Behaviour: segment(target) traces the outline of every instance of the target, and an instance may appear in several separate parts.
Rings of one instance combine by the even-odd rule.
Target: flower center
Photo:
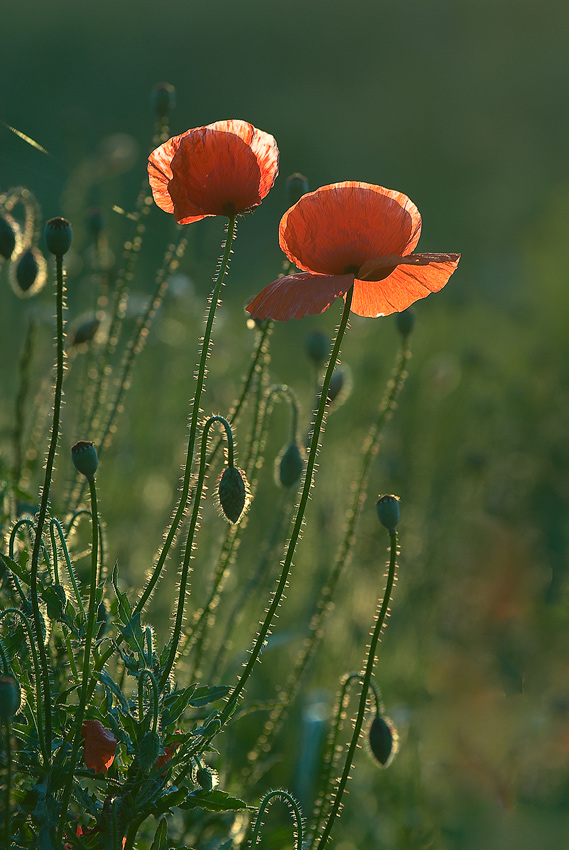
[[[227,201],[222,205],[223,214],[230,218],[234,218],[236,214],[236,209],[235,205],[233,201]]]
[[[355,264],[351,264],[347,266],[346,266],[344,270],[344,274],[352,274],[356,275],[357,274],[359,270],[359,266]]]

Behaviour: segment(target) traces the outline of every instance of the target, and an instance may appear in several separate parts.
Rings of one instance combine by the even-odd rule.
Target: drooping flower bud
[[[69,331],[70,343],[71,346],[84,346],[93,340],[101,325],[103,314],[101,313],[85,317],[80,317]]]
[[[368,742],[372,754],[382,767],[386,767],[391,761],[397,752],[398,748],[398,737],[396,729],[393,723],[387,716],[376,715],[370,726],[368,734]]]
[[[69,221],[60,217],[50,219],[46,224],[44,231],[44,236],[45,244],[49,252],[58,257],[62,257],[68,252],[71,245],[72,237],[72,230]]]
[[[399,500],[397,496],[391,495],[384,495],[378,499],[376,506],[377,514],[380,521],[390,533],[394,533],[399,521],[400,516],[399,505]]]
[[[93,207],[88,209],[85,215],[85,220],[88,230],[95,240],[99,237],[105,226],[105,218],[102,210],[98,207]]]
[[[217,493],[219,504],[224,515],[231,523],[236,523],[240,520],[247,508],[250,498],[249,486],[244,472],[235,466],[227,466],[219,478]]]
[[[276,483],[286,489],[290,489],[294,487],[299,483],[304,467],[304,462],[301,451],[296,441],[294,441],[284,448],[275,461],[275,479]]]
[[[404,310],[395,314],[396,323],[398,330],[404,339],[408,337],[414,329],[416,317],[416,311],[411,307],[409,307]]]
[[[10,216],[0,216],[0,256],[7,260],[11,258],[16,246],[18,233],[16,224]]]
[[[110,730],[103,726],[101,722],[97,720],[85,720],[82,725],[82,735],[85,740],[84,751],[84,757],[85,763],[88,769],[92,769],[97,773],[105,773],[113,763],[118,743],[118,741],[114,735]]]
[[[292,206],[297,203],[300,198],[309,191],[309,186],[307,178],[303,175],[297,172],[288,177],[286,183],[286,192],[288,205]]]
[[[94,480],[95,473],[98,467],[98,455],[93,443],[88,441],[79,441],[71,448],[72,460],[76,469],[90,481]]]
[[[9,722],[19,709],[21,704],[21,693],[18,681],[10,674],[5,676],[0,676],[0,722],[4,723]]]
[[[328,356],[330,348],[330,339],[327,334],[317,330],[315,330],[306,337],[305,344],[305,349],[308,356],[316,366],[321,366]]]
[[[47,279],[47,265],[45,259],[42,254],[37,248],[33,247],[26,250],[17,257],[12,263],[10,269],[10,282],[14,291],[19,298],[30,298],[39,292],[43,287]]]
[[[158,118],[163,119],[167,117],[176,104],[175,87],[168,83],[161,83],[154,86],[151,92],[152,105]]]
[[[346,366],[341,366],[334,369],[328,389],[327,398],[328,406],[337,408],[349,397],[352,387],[352,379],[350,369]]]

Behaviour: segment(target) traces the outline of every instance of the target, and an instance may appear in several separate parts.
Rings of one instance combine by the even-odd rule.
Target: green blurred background
[[[89,304],[89,276],[81,258],[87,246],[83,209],[96,203],[106,211],[111,247],[119,258],[129,222],[111,207],[132,208],[144,175],[153,122],[148,96],[153,85],[166,80],[177,88],[177,106],[171,121],[173,134],[223,118],[243,118],[277,137],[282,175],[260,209],[241,223],[224,306],[217,325],[206,411],[227,411],[253,342],[241,313],[243,302],[281,271],[277,224],[286,206],[285,177],[303,171],[312,187],[348,179],[377,183],[409,194],[424,216],[420,251],[462,251],[460,268],[442,293],[418,304],[409,382],[379,454],[354,559],[328,633],[326,653],[313,670],[288,728],[288,757],[269,781],[303,787],[303,702],[328,700],[336,677],[360,666],[382,573],[385,543],[372,509],[376,492],[396,492],[402,499],[400,579],[378,669],[387,709],[401,729],[402,750],[389,770],[378,773],[361,753],[335,843],[337,850],[400,848],[562,850],[569,830],[569,677],[567,628],[569,307],[565,256],[569,218],[568,10],[549,0],[354,2],[150,2],[52,2],[11,4],[2,10],[0,112],[0,191],[22,184],[34,191],[47,217],[64,214],[74,223],[76,258],[70,270],[69,313],[76,315]],[[191,279],[193,296],[170,298],[143,354],[109,462],[99,477],[110,550],[135,588],[160,540],[181,458],[195,344],[222,234],[221,222],[210,219],[188,228],[190,247],[180,270]],[[328,423],[307,534],[297,557],[297,574],[277,628],[282,638],[267,650],[276,660],[263,665],[251,695],[264,695],[285,674],[310,611],[309,597],[333,553],[349,495],[349,475],[389,374],[397,343],[394,323],[389,320],[354,320],[342,354],[354,377],[352,395]],[[332,334],[339,305],[322,317],[277,326],[273,336],[273,379],[293,385],[309,417],[313,376],[303,352],[303,338],[314,326]],[[17,385],[17,362],[28,306],[17,300],[2,275],[1,309],[2,435],[6,444]],[[132,290],[149,293],[163,243],[172,233],[170,217],[154,209]],[[251,528],[266,526],[282,504],[275,498],[252,512]],[[284,409],[268,452],[278,452],[286,438],[288,418]],[[36,363],[38,384],[51,355],[49,327]],[[25,144],[4,125],[13,126],[42,144],[49,156]],[[205,540],[216,538],[215,514],[206,511]],[[52,311],[48,289],[32,309]],[[70,441],[86,435],[73,434],[70,410],[65,432]],[[254,559],[254,538],[244,550]]]

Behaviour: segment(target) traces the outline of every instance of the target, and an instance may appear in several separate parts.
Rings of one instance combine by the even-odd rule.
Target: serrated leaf
[[[16,575],[17,578],[24,583],[29,586],[29,576],[21,565],[12,559],[8,556],[1,552],[0,553],[0,557],[4,563],[5,567]]]
[[[167,843],[167,822],[165,818],[164,818],[159,821],[158,827],[155,833],[154,839],[152,844],[150,850],[165,850]]]
[[[206,705],[211,702],[217,701],[227,695],[231,688],[227,686],[215,686],[209,687],[205,686],[196,689],[189,703],[191,705],[195,707]]]
[[[247,804],[243,801],[237,798],[231,796],[226,792],[219,790],[214,790],[209,792],[201,791],[192,792],[184,802],[179,807],[183,809],[201,808],[210,811],[218,812],[242,810],[248,808]]]
[[[162,796],[156,803],[151,812],[156,816],[165,813],[174,807],[178,807],[185,799],[188,793],[188,789],[183,786]]]

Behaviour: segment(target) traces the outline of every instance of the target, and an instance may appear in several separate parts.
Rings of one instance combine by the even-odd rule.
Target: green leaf
[[[156,816],[162,814],[168,811],[173,807],[179,806],[185,799],[188,793],[188,789],[183,786],[175,790],[164,795],[158,800],[151,812]]]
[[[29,585],[29,576],[20,564],[15,561],[8,556],[1,552],[0,553],[0,557],[4,563],[5,567],[16,575],[18,579],[27,585]]]
[[[162,818],[159,823],[150,850],[166,850],[167,842],[167,822],[165,818]]]
[[[192,792],[184,802],[179,807],[183,809],[201,808],[210,811],[216,812],[235,811],[248,808],[247,804],[243,801],[237,798],[231,796],[226,792],[219,790],[215,790],[210,792],[200,791]]]
[[[218,686],[208,687],[204,686],[196,689],[189,703],[191,705],[195,707],[199,706],[203,706],[211,702],[217,701],[227,695],[231,688],[227,686]]]

